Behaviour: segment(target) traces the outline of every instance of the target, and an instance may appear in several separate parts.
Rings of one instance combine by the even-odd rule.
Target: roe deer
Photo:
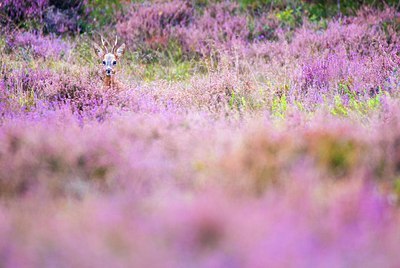
[[[117,62],[123,54],[125,50],[125,43],[116,49],[118,41],[117,35],[114,44],[110,52],[105,43],[110,44],[107,40],[105,42],[102,35],[101,37],[102,47],[95,43],[93,43],[94,48],[96,53],[102,60],[102,65],[101,76],[105,87],[115,89],[120,90],[123,86],[115,77],[117,66]]]

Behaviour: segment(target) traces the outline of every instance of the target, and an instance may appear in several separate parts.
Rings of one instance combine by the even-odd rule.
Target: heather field
[[[336,267],[400,267],[400,11],[398,1],[311,1],[291,0],[190,1],[46,0],[2,0],[0,8],[0,267]],[[120,84],[118,88],[104,86],[105,68],[99,55],[100,34],[113,45],[116,34],[120,45],[125,42],[126,48],[113,67]]]

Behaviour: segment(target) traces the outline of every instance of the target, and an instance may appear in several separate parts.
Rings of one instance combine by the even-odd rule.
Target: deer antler
[[[105,48],[106,52],[107,53],[108,53],[108,49],[105,43],[104,39],[102,35],[100,35],[101,37],[102,46]],[[107,39],[106,42],[108,43]]]
[[[116,34],[116,37],[115,42],[112,48],[112,53],[115,53],[115,51],[114,51],[116,46],[118,42],[118,38]]]

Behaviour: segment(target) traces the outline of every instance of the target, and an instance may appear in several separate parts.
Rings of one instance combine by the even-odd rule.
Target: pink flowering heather
[[[103,34],[110,37],[115,26],[121,42],[127,43],[127,51],[118,60],[116,77],[121,83],[120,91],[102,86],[102,61],[91,46],[99,38],[86,35],[63,37],[40,31],[14,30],[0,36],[0,267],[400,267],[400,261],[400,94],[399,13],[394,8],[378,9],[364,7],[352,16],[342,15],[311,23],[305,14],[289,27],[281,12],[293,20],[302,15],[287,4],[284,9],[246,9],[243,3],[225,2],[196,3],[176,0],[125,4],[116,24],[107,26]],[[70,26],[54,22],[52,33],[67,33]]]
[[[179,37],[177,35],[178,29],[185,28],[194,19],[193,16],[194,11],[188,2],[177,0],[176,1],[155,3],[156,4],[137,4],[133,5],[128,20],[117,26],[118,33],[129,41],[133,48],[148,47],[155,49],[160,48],[165,48],[168,44],[168,43]]]
[[[41,36],[33,33],[25,32],[21,33],[14,33],[7,41],[10,50],[17,50],[21,49],[30,51],[33,55],[45,58],[50,57],[56,58],[60,58],[69,54],[72,46],[58,38]]]
[[[23,0],[25,1],[19,0],[15,1],[11,0],[4,0],[0,6],[0,11],[3,11],[9,16],[16,21],[29,18],[33,18],[41,16],[48,5],[49,0],[40,0],[36,1],[32,0]]]
[[[270,30],[277,27],[276,20],[269,18],[265,15],[254,21],[254,30],[251,30],[249,26],[250,22],[245,14],[241,14],[239,5],[231,2],[217,3],[210,4],[201,14],[186,1],[177,0],[172,2],[158,3],[153,5],[141,4],[134,4],[126,19],[117,25],[117,31],[122,36],[134,47],[144,49],[149,48],[153,49],[161,47],[165,47],[171,42],[175,42],[179,44],[186,53],[196,53],[202,55],[209,55],[213,49],[230,49],[253,40],[265,40],[274,37]]]

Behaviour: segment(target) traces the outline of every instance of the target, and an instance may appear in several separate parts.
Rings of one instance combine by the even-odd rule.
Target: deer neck
[[[104,87],[110,89],[115,89],[119,91],[123,85],[118,79],[116,79],[114,75],[112,76],[104,76],[103,81]]]
[[[107,76],[107,74],[104,78],[104,84],[105,86],[110,87],[114,85],[115,84],[114,77],[115,76]]]

